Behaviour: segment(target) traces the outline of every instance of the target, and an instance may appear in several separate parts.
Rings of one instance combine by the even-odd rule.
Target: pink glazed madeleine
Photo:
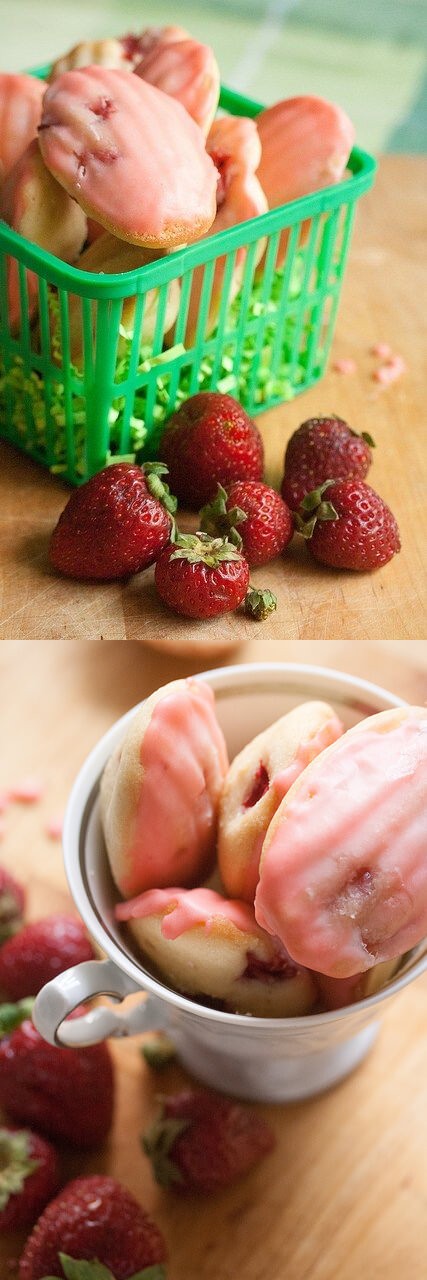
[[[179,102],[132,73],[95,66],[64,72],[49,86],[45,94],[39,139],[44,160],[50,171],[87,214],[119,238],[149,247],[170,249],[197,239],[212,225],[216,210],[217,171],[205,148],[203,134]]]
[[[254,904],[259,925],[280,938],[295,962],[334,978],[348,978],[404,953],[427,935],[427,708],[410,707],[381,712],[356,725],[312,762],[292,786],[269,826],[261,857],[260,876]]]
[[[312,701],[297,706],[254,738],[233,760],[225,781],[220,804],[218,843],[218,861],[223,883],[228,893],[253,904],[259,873],[259,861],[264,840],[270,823],[283,798],[295,780],[312,759],[343,734],[343,727],[332,708],[327,703]]]
[[[155,889],[116,907],[115,918],[126,923],[143,955],[156,966],[163,978],[181,992],[202,999],[215,1000],[228,1011],[263,1017],[293,1017],[309,1013],[316,1002],[318,994],[315,977],[293,963],[280,942],[272,938],[257,925],[253,908],[241,901],[225,899],[222,895],[208,888],[183,889],[171,888],[160,890]]]
[[[46,87],[45,82],[32,76],[0,72],[0,185],[23,154],[31,140],[36,137],[37,129],[42,113],[42,102]]]
[[[176,681],[158,690],[145,701],[132,720],[123,743],[116,748],[104,771],[100,791],[101,816],[109,861],[115,883],[125,897],[170,885],[190,886],[207,877],[214,863],[219,798],[228,763],[225,741],[215,714],[214,697],[209,685],[189,679]]]

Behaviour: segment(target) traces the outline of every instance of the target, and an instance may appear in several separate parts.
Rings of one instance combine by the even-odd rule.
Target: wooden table
[[[401,554],[376,574],[339,573],[316,566],[299,537],[295,539],[286,558],[252,574],[254,584],[269,586],[278,596],[278,610],[262,625],[236,614],[201,624],[170,615],[155,595],[152,569],[134,578],[126,585],[92,586],[62,580],[49,571],[46,550],[49,536],[67,496],[63,485],[7,446],[1,445],[0,504],[0,554],[4,563],[0,626],[1,638],[168,638],[246,641],[259,635],[265,638],[421,638],[425,636],[426,600],[422,563],[427,473],[425,398],[421,367],[425,321],[425,291],[422,286],[421,241],[423,227],[422,190],[427,167],[423,159],[391,156],[383,159],[375,189],[360,203],[332,358],[352,355],[358,363],[356,376],[344,376],[330,370],[321,384],[287,405],[264,414],[258,421],[265,441],[268,479],[276,485],[281,479],[285,441],[307,416],[337,412],[357,430],[369,430],[378,445],[369,479],[390,504],[400,524],[403,548]],[[396,385],[384,390],[370,378],[376,364],[368,349],[378,340],[386,341],[407,360],[408,372]]]
[[[118,1096],[114,1128],[105,1149],[93,1156],[70,1155],[65,1162],[68,1175],[97,1170],[112,1173],[127,1184],[161,1225],[170,1249],[169,1280],[344,1280],[420,1280],[425,1274],[425,1208],[427,1197],[427,1043],[425,1027],[426,976],[408,988],[385,1014],[377,1045],[362,1067],[338,1088],[310,1101],[285,1107],[261,1107],[277,1134],[277,1150],[258,1169],[227,1192],[205,1202],[178,1202],[156,1187],[139,1145],[139,1134],[156,1111],[155,1094],[178,1087],[187,1079],[179,1067],[171,1068],[159,1079],[141,1060],[139,1040],[114,1043]],[[59,844],[45,838],[44,821],[64,806],[74,775],[89,750],[112,722],[141,697],[172,677],[187,674],[196,666],[149,653],[139,644],[26,643],[14,641],[0,645],[0,688],[3,718],[0,787],[36,770],[46,782],[46,794],[40,806],[14,807],[7,815],[1,861],[28,882],[29,915],[34,918],[69,905]],[[256,642],[242,650],[243,659],[288,659],[322,663],[369,677],[416,703],[427,697],[427,658],[424,647],[416,644],[272,643]],[[0,1276],[13,1278],[5,1264],[20,1252],[22,1237],[3,1237],[0,1243]]]

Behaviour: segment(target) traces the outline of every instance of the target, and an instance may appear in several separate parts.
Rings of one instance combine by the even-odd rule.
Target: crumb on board
[[[333,370],[344,375],[353,375],[356,371],[356,361],[349,357],[347,358],[340,358],[335,360],[332,365]]]
[[[385,364],[381,365],[373,371],[372,376],[373,380],[384,386],[390,385],[406,372],[407,366],[402,356],[395,354]]]
[[[42,797],[45,789],[44,784],[40,778],[34,775],[25,777],[12,786],[9,791],[9,797],[13,802],[30,804],[39,802]]]

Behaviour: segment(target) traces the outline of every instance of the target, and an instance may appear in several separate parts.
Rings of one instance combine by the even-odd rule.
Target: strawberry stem
[[[247,520],[247,514],[237,506],[227,509],[227,493],[222,485],[218,483],[216,497],[202,508],[200,515],[200,529],[211,535],[225,537],[240,550],[242,546],[242,539],[236,526]]]
[[[257,621],[265,620],[277,607],[277,597],[268,589],[260,590],[250,587],[247,593],[244,604],[244,611],[247,616],[251,617]]]
[[[145,462],[143,466],[143,471],[149,491],[154,498],[161,503],[165,509],[169,514],[174,515],[177,509],[178,502],[176,497],[171,494],[169,486],[163,481],[161,477],[168,474],[168,468],[163,462]]]
[[[11,1033],[21,1025],[26,1019],[31,1019],[34,1002],[34,998],[28,997],[14,1004],[10,1003],[5,1003],[0,1006],[0,1038]]]
[[[338,514],[332,503],[323,500],[324,493],[337,482],[330,479],[306,495],[301,502],[299,510],[294,516],[295,529],[307,540],[311,538],[318,521],[338,521]]]
[[[185,535],[178,533],[174,543],[174,550],[171,555],[170,559],[184,559],[191,563],[203,563],[212,568],[216,568],[222,561],[241,560],[240,552],[232,544],[229,540],[222,538],[211,538],[206,532],[200,531],[198,533]]]

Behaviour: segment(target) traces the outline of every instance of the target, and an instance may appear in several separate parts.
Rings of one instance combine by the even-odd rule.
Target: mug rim
[[[423,972],[426,965],[425,957],[377,992],[354,1003],[338,1009],[286,1018],[266,1018],[211,1008],[195,1001],[171,988],[139,967],[137,961],[121,950],[116,940],[110,937],[90,895],[85,870],[85,847],[88,824],[98,798],[100,777],[113,748],[130,721],[147,699],[145,697],[116,720],[97,742],[85,759],[75,779],[66,807],[63,834],[63,852],[66,875],[73,899],[91,935],[109,958],[147,993],[165,1001],[183,1012],[231,1027],[242,1027],[255,1031],[303,1030],[329,1024],[375,1008],[401,990]],[[378,685],[363,678],[314,664],[278,662],[255,662],[229,665],[192,674],[189,678],[208,682],[215,691],[219,684],[224,688],[245,677],[273,675],[285,676],[329,677],[337,687],[351,686],[353,691],[388,701],[390,708],[409,705],[405,700]]]

